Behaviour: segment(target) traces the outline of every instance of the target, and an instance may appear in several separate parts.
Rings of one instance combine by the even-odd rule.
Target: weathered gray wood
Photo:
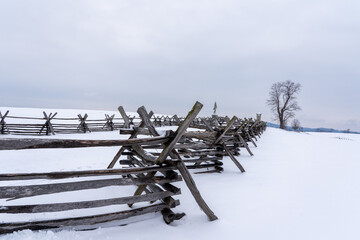
[[[179,118],[176,114],[173,116],[173,120],[174,119],[176,124],[180,124],[180,122],[181,122]]]
[[[245,170],[242,166],[237,160],[235,157],[226,145],[226,144],[222,143],[224,144],[221,144],[227,154],[230,158],[240,170],[241,172],[245,172]],[[229,126],[230,124],[230,126],[235,122],[231,122],[236,120],[236,117],[234,116],[228,125]],[[207,126],[210,132],[211,131],[215,131],[207,124],[209,126]],[[220,136],[218,139],[224,138]],[[206,121],[204,120],[203,121],[206,125]]]
[[[191,143],[192,142],[188,143],[180,143],[175,145],[174,149],[183,149],[194,150],[198,150],[205,149],[209,147],[209,144],[207,144],[203,142],[197,142]],[[160,144],[156,145],[155,144],[153,145],[142,145],[142,148],[145,149],[163,149],[164,147],[164,146]],[[157,155],[159,155],[158,153]]]
[[[150,184],[149,183],[147,184],[143,184],[138,186],[137,190],[135,191],[134,196],[139,195],[141,195],[144,190],[145,192],[146,187]],[[146,174],[145,178],[153,178],[155,176],[156,172],[154,171],[155,172],[150,172]]]
[[[216,139],[216,135],[217,133],[213,131],[190,131],[192,132],[187,132],[182,135],[188,138],[194,138],[203,140],[207,141],[212,140],[213,143]]]
[[[152,191],[157,192],[161,192],[162,190],[157,186],[153,184],[145,185],[146,184],[139,186],[135,192],[134,195],[135,196],[142,194],[142,192],[147,190],[148,186]],[[141,158],[146,161],[147,159],[152,162],[153,162],[153,158],[148,159],[149,155],[148,157],[146,153],[142,148],[140,149],[134,149],[134,145],[133,147],[132,147],[137,154],[141,153],[140,154],[140,158]],[[179,177],[178,174],[173,171],[159,171],[166,176],[166,178],[170,179]],[[174,207],[174,204],[175,200],[170,197],[165,198],[167,199],[162,199],[164,203],[166,203],[170,207]],[[141,166],[145,166],[147,165],[143,162],[138,161],[135,157],[131,156],[130,157],[131,160],[136,162],[137,165]],[[140,176],[138,173],[137,177],[151,177],[155,176],[156,172],[154,171],[150,172],[145,176],[141,174]],[[128,203],[129,207],[133,205]],[[171,176],[167,175],[171,174]],[[142,122],[145,123],[145,121]]]
[[[216,168],[212,170],[203,171],[199,172],[195,172],[194,174],[200,174],[215,173],[219,173],[223,172],[223,168],[219,167],[217,168]]]
[[[218,116],[216,115],[212,115],[212,120],[214,123],[215,127],[219,127],[220,124],[219,123]]]
[[[215,157],[212,157],[215,156],[219,159],[217,160],[222,160],[222,157],[227,154],[222,150],[214,150],[208,149],[210,150],[205,150],[186,152],[180,152],[179,154],[186,157],[186,156],[190,158],[191,157],[201,157],[201,159],[205,159],[210,160]],[[188,158],[187,160],[189,160]]]
[[[226,123],[229,123],[230,119],[227,115],[226,117],[225,115],[224,120]]]
[[[0,174],[0,181],[24,180],[39,179],[59,179],[70,178],[81,177],[98,176],[121,175],[134,174],[145,173],[153,171],[163,171],[174,170],[177,168],[174,166],[146,166],[148,167],[126,168],[118,169],[96,170],[74,171],[53,172],[41,173],[16,173]]]
[[[253,140],[249,133],[250,132],[245,131],[249,139],[256,148],[257,146],[257,145]]]
[[[161,200],[161,201],[165,203],[169,208],[174,208],[179,205],[180,205],[180,201],[171,197],[167,197]]]
[[[3,123],[9,112],[9,110],[7,110],[3,116],[0,110],[0,123]]]
[[[236,119],[235,115],[230,121],[222,132],[220,136],[215,140],[214,144],[218,144],[216,143],[220,142],[227,132],[232,126],[236,120]]]
[[[121,120],[121,123],[115,123],[111,124],[111,118],[113,117],[106,114],[106,119],[95,120],[86,120],[87,116],[87,114],[83,117],[79,114],[79,118],[53,118],[53,114],[50,114],[49,118],[59,120],[69,120],[73,121],[76,120],[80,120],[80,124],[74,127],[67,127],[72,124],[66,124],[60,123],[54,124],[50,122],[53,128],[55,133],[65,133],[78,132],[73,128],[77,128],[83,132],[94,131],[111,130],[113,124],[114,129],[124,127],[124,123],[123,118],[114,118],[114,120]],[[45,128],[46,124],[40,124],[8,124],[10,130],[9,133],[12,134],[25,134],[38,135],[39,131],[35,132],[35,126],[39,130]],[[263,122],[255,121],[251,119],[247,119],[243,120],[237,120],[234,125],[237,127],[247,122],[247,129],[250,133],[250,135],[254,135],[255,138],[259,136],[262,132],[264,128]],[[170,126],[177,122],[176,116],[171,117],[167,116],[163,116],[161,117],[151,118],[155,126],[170,125]],[[195,118],[191,125],[192,126],[197,128],[204,129],[205,125],[201,123],[201,118]],[[227,118],[215,116],[211,118],[206,118],[214,122],[217,118],[223,125],[225,123]],[[8,116],[8,118],[40,120],[45,118],[24,117]],[[134,117],[126,116],[129,120],[129,125],[134,124],[133,121]],[[50,125],[47,130],[48,133],[51,133]],[[18,129],[24,130],[19,132]],[[85,119],[87,122],[85,124]]]
[[[181,194],[181,189],[169,183],[165,183],[160,185],[167,191],[173,192],[175,194]]]
[[[194,159],[184,159],[183,162],[186,163],[198,163],[212,161],[214,162],[215,161],[217,162],[221,160],[222,160],[222,156],[220,157],[202,157]],[[216,165],[221,165],[224,163],[219,162],[220,163]]]
[[[254,126],[256,125],[256,121],[255,121],[251,123],[253,124],[249,127],[249,131],[254,139],[257,141],[256,135],[253,130]]]
[[[208,164],[192,165],[187,166],[186,165],[187,169],[200,169],[207,168],[205,169],[216,167],[223,165],[221,164],[213,163],[215,164]]]
[[[77,115],[79,119],[80,122],[77,128],[78,130],[82,130],[85,134],[87,131],[90,132],[92,131],[89,129],[87,122],[86,124],[87,117],[88,119],[88,114],[86,113],[85,113],[83,118],[81,114],[79,114]]]
[[[177,166],[184,180],[190,191],[194,197],[199,206],[204,212],[208,217],[210,221],[213,221],[218,219],[217,217],[209,207],[204,200],[201,195],[191,175],[186,167],[182,161],[177,161]]]
[[[165,169],[159,169],[159,172],[165,176],[165,178],[170,179],[178,178],[179,176],[179,174],[172,169],[168,169],[164,168]],[[142,167],[147,167],[145,166],[149,165],[139,160],[135,157],[134,156],[130,156],[131,161],[136,165]],[[138,174],[136,176],[146,177],[144,176]]]
[[[248,145],[245,140],[244,140],[240,134],[237,134],[236,136],[247,150],[250,155],[253,156],[253,154],[250,149]]]
[[[237,119],[240,124],[237,128],[237,131],[241,131],[247,123],[247,121],[246,120],[242,121],[238,118]]]
[[[40,221],[24,222],[4,223],[0,223],[0,234],[10,233],[16,231],[27,229],[34,230],[39,230],[43,229],[56,228],[68,226],[83,226],[83,229],[90,228],[89,225],[92,225],[107,222],[126,219],[132,217],[149,213],[161,211],[163,209],[169,207],[165,204],[161,203],[159,204],[155,204],[151,206],[143,207],[131,210],[124,211],[106,214],[96,215],[84,217],[67,218],[61,219],[56,219]]]
[[[134,196],[140,195],[143,191],[147,192],[150,191],[146,188],[148,187],[151,191],[156,192],[164,192],[161,188],[154,184],[149,184],[148,186],[144,185],[139,187],[134,194]],[[180,194],[180,190],[175,187],[169,183],[162,183],[164,184],[160,184],[164,189],[177,194]],[[175,207],[176,200],[169,196],[162,199],[162,201],[168,205],[171,208]],[[173,174],[169,177],[167,173],[168,172],[162,172],[168,179],[178,178],[178,174],[172,171]],[[142,162],[138,161],[135,157],[131,156],[130,155],[131,160],[136,162],[137,165],[145,167],[144,166],[146,165]],[[141,174],[136,174],[136,177],[138,177],[142,178],[147,177],[144,174],[140,173]],[[129,203],[128,206],[132,208],[133,203]],[[165,184],[169,188],[164,187]],[[151,172],[154,173],[156,172]],[[168,186],[173,186],[171,187]]]
[[[119,131],[121,135],[124,134],[126,135],[129,134],[131,135],[132,134],[135,132],[139,135],[151,135],[148,129],[146,128],[140,127],[142,128],[138,127],[134,127],[133,129],[120,129]]]
[[[53,120],[54,118],[57,114],[57,112],[55,112],[52,116],[50,113],[50,115],[48,119],[49,119],[48,122],[48,126],[53,136],[54,134],[55,136],[55,132],[53,126],[51,122],[52,118]]]
[[[197,158],[185,158],[180,161],[183,161],[185,163],[197,163],[199,164],[203,162],[216,162],[218,166],[219,165],[223,165],[224,164],[220,161],[223,159],[223,156],[210,156],[204,155]],[[172,160],[166,160],[165,159],[164,164],[170,165],[174,165],[173,163],[174,161],[178,161],[180,160],[176,160],[170,159]],[[224,152],[223,150],[224,155],[228,155]],[[125,161],[124,163],[126,163]]]
[[[223,147],[226,152],[230,158],[240,170],[241,172],[245,172],[245,170],[242,166],[237,160],[235,157],[224,143]]]
[[[146,188],[144,189],[145,193],[158,192],[162,192],[163,190],[156,185],[155,184],[151,184],[147,186],[151,189]],[[146,166],[145,164],[140,161],[135,157],[133,156],[129,156],[128,158],[129,160],[127,161],[131,161],[130,167],[131,165],[135,166],[139,166],[143,167]],[[145,174],[141,173],[137,174],[135,174],[135,177],[145,178]],[[126,176],[130,178],[134,178],[134,176],[130,174]],[[133,203],[129,203],[128,206],[131,207],[132,207]],[[139,193],[138,195],[140,195]]]
[[[51,112],[49,116],[48,117],[45,111],[43,111],[44,117],[44,118],[46,121],[42,128],[41,129],[39,133],[40,135],[41,133],[45,127],[46,129],[46,135],[50,134],[48,133],[51,132],[54,136],[55,134],[53,127],[51,123],[51,120],[57,115],[57,111],[53,116]]]
[[[121,156],[124,151],[125,151],[125,147],[121,147],[120,149],[114,157],[112,161],[110,163],[107,168],[109,169],[113,168],[115,164]],[[140,132],[134,131],[129,138],[129,139],[133,139],[136,138],[139,133]],[[139,126],[139,129],[143,128],[145,125],[144,121],[143,123],[142,121]],[[154,114],[152,113],[154,112],[150,111],[149,116],[150,117]],[[126,113],[125,114],[126,116]]]
[[[199,142],[201,141],[196,142],[182,143],[176,144],[174,148],[179,150],[179,154],[184,154],[192,152],[198,152],[200,153],[202,149],[204,153],[209,150],[214,148],[213,141],[210,141],[210,139],[208,139],[204,142]],[[232,145],[240,142],[239,141],[233,137],[224,137],[223,139],[226,144],[228,145]],[[148,145],[141,148],[146,149],[163,149],[164,147],[160,145]],[[152,153],[155,155],[159,155],[159,153]],[[182,151],[186,149],[186,153]]]
[[[114,125],[113,121],[115,116],[115,114],[114,114],[110,116],[107,114],[105,114],[105,118],[106,122],[103,126],[103,128],[110,128],[111,131],[115,130],[114,129]]]
[[[194,138],[203,140],[208,141],[212,140],[212,143],[216,138],[216,132],[202,131],[189,131],[191,132],[186,132],[182,135],[185,137],[190,138]],[[136,131],[140,135],[152,135],[148,129],[146,128],[140,128],[136,127],[133,129],[120,129],[120,134],[132,134]]]
[[[214,131],[210,124],[208,120],[204,118],[201,118],[201,120],[204,124],[207,130],[211,132],[215,132]]]
[[[130,122],[128,116],[127,116],[125,111],[123,107],[121,105],[120,107],[119,105],[118,110],[120,113],[124,121],[124,127],[126,128],[130,128]]]
[[[156,159],[157,158],[150,153],[145,151],[141,146],[134,146],[136,145],[132,146],[132,148],[137,155],[141,158],[147,162],[151,162],[152,163],[151,165],[155,163]]]
[[[188,114],[184,121],[180,124],[176,131],[174,135],[175,135],[173,139],[165,144],[165,146],[163,150],[156,161],[156,164],[161,165],[172,151],[177,142],[178,142],[188,127],[200,111],[201,110],[203,106],[200,102],[196,102],[192,109]]]
[[[45,123],[40,130],[39,134],[42,134],[40,133],[44,130],[43,129],[47,127],[47,123],[48,119],[47,121],[48,118],[45,112],[42,113],[44,114],[46,121]],[[48,135],[48,132],[45,134]]]
[[[156,137],[161,135],[156,131],[156,130],[150,119],[151,117],[147,112],[144,106],[138,108],[137,112],[139,115],[141,119],[142,123],[144,123],[148,129],[151,135],[155,136]],[[134,146],[133,148],[138,155],[143,159],[150,162],[155,162],[156,160],[156,158],[147,152],[143,151],[145,150],[140,147],[142,146]]]
[[[0,198],[19,198],[33,196],[48,194],[63,192],[72,191],[82,190],[87,189],[94,189],[101,188],[109,186],[118,185],[145,185],[157,183],[165,183],[177,181],[181,181],[181,178],[174,179],[170,180],[163,177],[155,177],[151,173],[151,177],[149,174],[144,178],[137,178],[131,179],[127,178],[123,178],[99,180],[93,180],[77,182],[63,183],[46,184],[40,185],[16,186],[10,186],[0,187]]]
[[[261,123],[257,120],[256,119],[254,123],[251,127],[251,130],[254,134],[255,135],[259,137],[260,139],[261,137],[261,131],[258,130]]]
[[[1,110],[0,113],[0,119],[1,131],[0,129],[1,134],[5,134],[5,131],[6,129],[9,134],[9,130],[5,121],[5,119],[7,116],[9,112],[9,111],[8,109],[4,115],[1,114]]]
[[[184,216],[185,216],[185,213],[175,213],[171,210],[168,208],[164,208],[161,212],[163,216],[163,218],[165,222],[165,223],[169,224],[175,220],[179,220],[180,219]]]
[[[17,150],[26,149],[49,148],[71,148],[94,147],[99,147],[122,146],[140,145],[147,144],[153,144],[164,143],[169,139],[167,135],[164,137],[159,137],[135,139],[121,140],[88,140],[66,139],[31,139],[27,138],[21,139],[16,139],[10,138],[6,139],[0,139],[0,150]]]
[[[155,127],[152,123],[150,118],[148,115],[146,110],[144,106],[143,106],[139,108],[137,112],[142,120],[142,122],[144,122],[149,131],[151,135],[156,136],[160,136],[160,135],[155,128]],[[180,159],[180,158],[175,150],[173,148],[169,154],[171,158],[176,159]],[[164,150],[166,146],[164,146],[163,152]]]
[[[162,191],[160,192],[152,193],[148,193],[143,195],[124,197],[90,201],[72,202],[61,203],[47,204],[25,205],[20,205],[0,206],[0,213],[32,213],[53,212],[71,210],[76,209],[80,209],[100,207],[112,205],[128,204],[132,204],[140,202],[153,201],[166,198],[177,194],[169,191]],[[176,206],[175,205],[174,201],[166,205]]]
[[[160,136],[160,135],[156,130],[144,106],[138,108],[137,112],[144,123],[145,125],[148,129],[151,135],[156,136]]]

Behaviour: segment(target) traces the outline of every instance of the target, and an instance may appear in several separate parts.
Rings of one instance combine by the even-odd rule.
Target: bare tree
[[[291,126],[293,129],[293,130],[298,131],[300,128],[300,121],[297,119],[293,119]]]
[[[285,129],[287,123],[289,119],[295,117],[295,111],[302,109],[298,106],[297,99],[297,95],[301,89],[301,85],[288,80],[284,82],[278,82],[273,84],[269,93],[269,98],[267,101],[267,105],[269,105],[277,120],[279,121],[281,129]]]

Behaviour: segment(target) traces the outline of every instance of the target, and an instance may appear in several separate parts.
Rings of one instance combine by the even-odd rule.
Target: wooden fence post
[[[110,116],[107,114],[105,114],[105,118],[106,122],[103,127],[104,128],[110,128],[111,131],[115,130],[114,129],[114,125],[113,120],[115,116],[115,114],[114,114]]]
[[[122,154],[125,150],[126,148],[122,146],[108,166],[107,168],[109,169],[113,168],[115,164],[118,160]],[[137,132],[136,128],[129,138],[130,139],[136,138],[138,134],[138,130]],[[141,128],[145,126],[145,123],[143,122],[141,122],[138,128],[140,129]],[[152,110],[148,115],[150,119],[153,114]],[[126,116],[127,118],[127,116],[124,110],[124,116]]]
[[[248,137],[251,142],[252,142],[255,147],[257,147],[256,143],[255,142],[252,138],[252,137],[249,132],[249,127],[250,119],[246,119],[245,117],[246,125],[245,125],[247,128],[248,129],[244,131]],[[257,140],[256,137],[255,139]]]
[[[216,128],[220,125],[218,120],[218,116],[216,115],[212,115],[212,116],[211,120]]]
[[[77,128],[77,129],[82,130],[85,134],[88,130],[88,132],[91,132],[86,122],[87,117],[88,119],[88,115],[86,112],[83,118],[81,114],[78,114],[78,117],[80,122]]]
[[[182,161],[181,157],[174,148],[176,144],[180,139],[183,135],[188,127],[192,123],[203,106],[200,102],[196,102],[194,106],[185,119],[179,126],[174,134],[173,138],[171,140],[164,144],[164,147],[158,158],[157,158],[155,163],[159,165],[163,164],[168,156],[171,155],[171,158],[179,159],[175,162],[178,169],[189,189],[199,206],[201,208],[211,221],[218,219],[216,215],[210,209],[202,197],[197,187],[188,170]],[[140,116],[148,128],[151,134],[155,136],[159,135],[156,130],[154,126],[150,120],[147,116],[145,107],[142,107],[137,110]],[[136,194],[140,194],[145,189],[139,187],[136,192]]]
[[[176,114],[173,116],[173,117],[175,124],[175,125],[179,125],[180,124],[180,120]]]
[[[222,133],[216,140],[214,143],[214,144],[218,142],[229,156],[230,158],[239,169],[241,172],[245,172],[245,170],[241,164],[239,163],[235,157],[231,152],[226,145],[226,144],[221,141],[222,138],[225,134],[230,128],[235,121],[236,117],[234,116],[229,123],[225,128]],[[214,131],[210,124],[208,123],[206,119],[202,119],[202,120],[206,127],[210,132],[214,132]]]
[[[167,143],[165,143],[164,149],[160,154],[156,162],[158,164],[162,164],[170,153],[174,148],[175,144],[179,141],[182,136],[191,123],[199,113],[203,106],[200,102],[196,102],[194,106],[185,119],[179,126],[175,133],[175,135],[173,139]],[[201,208],[211,221],[218,219],[216,215],[210,209],[202,197],[191,175],[181,159],[177,162],[177,166],[183,178],[189,189],[199,206]]]
[[[200,193],[190,173],[182,161],[177,161],[177,166],[185,182],[196,201],[200,207],[208,217],[210,221],[213,221],[218,219],[218,218],[205,202]]]
[[[55,112],[55,114],[50,113],[48,117],[45,111],[43,111],[44,117],[45,120],[46,118],[46,121],[44,125],[42,127],[39,133],[40,135],[41,133],[45,127],[46,129],[46,135],[49,135],[50,131],[54,136],[55,134],[53,127],[51,123],[51,121],[57,114],[57,112]]]
[[[130,128],[130,124],[129,117],[127,116],[125,111],[123,107],[121,105],[120,107],[119,105],[118,110],[120,113],[124,121],[124,128]]]
[[[5,134],[5,131],[6,129],[9,134],[9,130],[6,124],[5,119],[9,112],[9,110],[7,110],[7,112],[3,115],[2,115],[0,110],[0,118],[1,122],[0,120],[1,130],[1,134]]]

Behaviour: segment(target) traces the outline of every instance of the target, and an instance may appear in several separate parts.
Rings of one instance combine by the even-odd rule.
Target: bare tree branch
[[[295,83],[289,80],[287,81],[274,83],[271,87],[269,94],[269,99],[267,99],[267,104],[276,117],[280,124],[280,128],[285,129],[287,121],[295,116],[295,112],[302,109],[298,106],[297,99],[297,94],[301,91],[301,86],[299,83]]]

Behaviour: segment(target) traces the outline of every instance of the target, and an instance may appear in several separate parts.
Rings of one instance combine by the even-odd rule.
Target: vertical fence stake
[[[79,130],[83,131],[85,134],[88,130],[88,132],[91,132],[87,124],[86,123],[87,117],[88,119],[88,115],[86,112],[83,118],[81,114],[78,114],[78,117],[80,122],[77,128]]]
[[[9,130],[6,124],[5,119],[9,112],[9,111],[8,109],[4,115],[1,114],[1,110],[0,113],[0,118],[1,122],[0,120],[1,128],[1,134],[5,134],[5,131],[6,129],[9,134]]]
[[[129,117],[127,116],[125,111],[123,107],[121,105],[120,107],[119,105],[118,110],[120,113],[124,121],[124,128],[130,128],[130,124]]]
[[[44,117],[44,118],[46,121],[44,125],[42,127],[39,133],[40,135],[45,127],[46,129],[46,135],[49,135],[50,132],[52,135],[55,135],[55,132],[53,127],[51,121],[57,114],[57,112],[55,112],[55,114],[50,113],[48,117],[45,111],[43,111]]]

